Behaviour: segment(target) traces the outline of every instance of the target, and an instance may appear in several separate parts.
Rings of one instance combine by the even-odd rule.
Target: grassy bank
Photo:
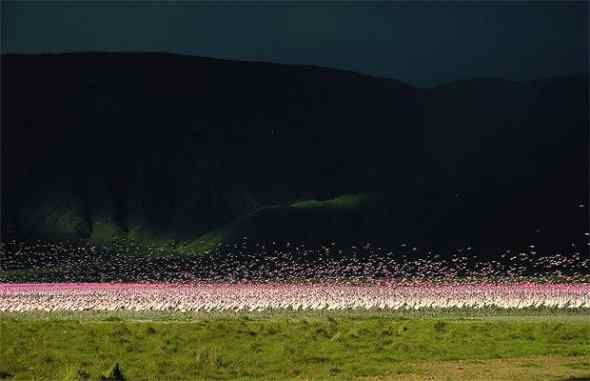
[[[563,316],[495,318],[468,318],[449,315],[439,319],[426,316],[418,317],[372,314],[364,315],[280,314],[275,316],[255,315],[222,315],[189,319],[153,320],[147,315],[135,320],[114,316],[74,319],[40,318],[19,319],[9,315],[2,315],[0,377],[9,380],[97,380],[118,362],[126,380],[261,379],[371,379],[375,380],[422,379],[460,380],[465,379],[531,379],[558,380],[590,378],[590,323],[585,315],[572,314]],[[501,365],[502,372],[488,372]]]

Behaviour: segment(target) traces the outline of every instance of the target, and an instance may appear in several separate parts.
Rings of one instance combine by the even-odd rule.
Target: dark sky
[[[164,2],[60,2],[2,1],[2,52],[24,53],[79,51],[162,51],[234,59],[309,64],[348,69],[385,77],[397,78],[419,86],[430,86],[441,82],[465,78],[498,76],[516,80],[522,80],[555,75],[588,73],[588,2],[455,2],[447,3],[355,2],[305,3],[269,2],[244,3]]]

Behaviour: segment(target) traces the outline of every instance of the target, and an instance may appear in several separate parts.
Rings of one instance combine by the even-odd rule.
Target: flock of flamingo
[[[547,284],[531,283],[497,284],[488,283],[476,284],[435,284],[426,282],[410,283],[384,283],[365,285],[355,285],[336,283],[302,284],[278,283],[242,283],[238,284],[197,282],[192,284],[98,284],[94,283],[30,284],[0,284],[0,312],[119,311],[204,312],[255,312],[284,310],[299,311],[352,311],[356,310],[379,311],[419,310],[428,309],[471,309],[494,308],[514,309],[533,308],[577,309],[590,308],[590,283],[570,284]]]
[[[97,247],[87,242],[52,243],[39,241],[30,243],[12,241],[2,245],[0,253],[0,312],[61,311],[167,311],[190,312],[216,311],[335,310],[410,310],[462,308],[499,308],[514,309],[531,308],[590,309],[590,256],[575,247],[563,253],[541,254],[533,243],[520,250],[506,249],[494,256],[478,256],[475,248],[467,247],[442,255],[403,243],[395,250],[387,250],[367,243],[342,250],[334,244],[311,247],[289,243],[252,244],[245,240],[239,243],[218,245],[207,254],[184,254],[173,248],[150,247],[129,241],[120,242],[109,249]]]

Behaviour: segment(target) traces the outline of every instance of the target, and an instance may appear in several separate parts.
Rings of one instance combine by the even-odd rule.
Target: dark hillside
[[[282,203],[303,197],[328,198],[342,193],[372,191],[412,184],[420,171],[422,131],[421,116],[416,90],[397,81],[372,78],[354,73],[311,67],[236,62],[162,54],[66,54],[33,56],[2,56],[3,83],[4,205],[7,219],[25,237],[55,230],[90,235],[97,222],[110,218],[123,230],[139,226],[159,234],[172,234],[182,238],[193,237],[263,205]]]
[[[493,250],[532,243],[554,248],[586,245],[584,233],[588,231],[588,78],[555,78],[524,83],[493,79],[464,80],[421,91],[400,82],[326,68],[228,61],[166,54],[89,53],[53,55],[2,55],[2,234],[12,228],[19,239],[91,237],[106,240],[119,230],[144,238],[192,240],[207,232],[221,239],[250,235],[262,240],[280,239],[361,241],[375,240],[390,244],[406,241],[445,249],[471,245]],[[328,200],[347,194],[379,194],[378,201],[341,208],[312,202],[302,209],[288,206],[302,200]],[[231,234],[219,233],[224,226]]]
[[[569,240],[581,246],[585,244],[583,237],[588,230],[588,162],[589,158],[588,111],[588,77],[582,78],[556,78],[525,83],[519,83],[500,80],[483,80],[463,81],[432,89],[428,97],[426,111],[426,150],[433,153],[436,161],[446,177],[441,183],[448,194],[455,193],[456,199],[442,225],[449,227],[461,226],[464,235],[491,246],[504,241],[543,242],[557,246]],[[441,240],[451,236],[444,230]],[[457,224],[457,220],[463,220],[466,224]]]

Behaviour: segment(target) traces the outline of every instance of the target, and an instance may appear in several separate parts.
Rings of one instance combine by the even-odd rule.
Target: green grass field
[[[292,380],[351,380],[579,380],[590,379],[590,315],[586,312],[562,314],[520,314],[480,316],[472,314],[450,313],[438,315],[426,314],[370,313],[310,313],[181,315],[117,314],[55,314],[1,315],[0,380],[113,380],[112,368],[118,364],[126,380]]]

